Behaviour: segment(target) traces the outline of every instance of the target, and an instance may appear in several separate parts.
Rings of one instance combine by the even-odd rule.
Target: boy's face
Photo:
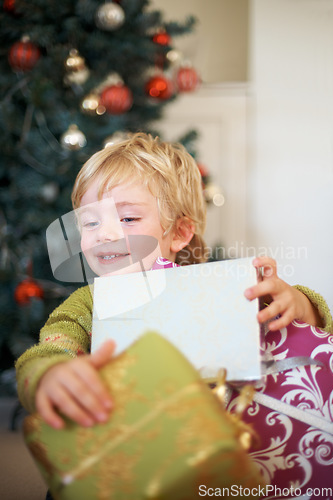
[[[103,194],[102,199],[98,199],[99,182],[97,181],[91,185],[82,198],[78,214],[81,231],[81,248],[91,269],[99,276],[115,274],[122,274],[150,269],[155,261],[159,256],[174,262],[176,254],[172,250],[174,231],[170,231],[165,237],[160,221],[157,200],[146,187],[138,184],[121,184]]]

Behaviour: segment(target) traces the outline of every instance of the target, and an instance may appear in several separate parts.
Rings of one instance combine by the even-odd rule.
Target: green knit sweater
[[[45,325],[41,330],[39,343],[26,351],[16,362],[17,384],[18,396],[23,406],[30,412],[35,412],[35,394],[38,383],[43,374],[53,365],[90,352],[91,340],[93,300],[90,287],[86,286],[75,291],[57,308],[50,315]],[[306,295],[317,308],[324,323],[324,329],[333,333],[333,323],[330,311],[325,301],[320,295],[305,287],[297,286],[295,287]]]

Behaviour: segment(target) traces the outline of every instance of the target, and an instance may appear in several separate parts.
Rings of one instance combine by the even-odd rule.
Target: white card
[[[259,355],[260,329],[256,317],[258,310],[258,301],[249,302],[244,296],[245,289],[257,283],[256,271],[252,263],[253,258],[248,258],[208,263],[114,276],[95,278],[94,285],[94,302],[92,344],[92,351],[97,349],[108,337],[114,339],[117,345],[116,354],[122,351],[149,329],[161,334],[175,345],[200,372],[204,378],[216,378],[220,368],[227,369],[227,380],[253,380],[261,377]]]

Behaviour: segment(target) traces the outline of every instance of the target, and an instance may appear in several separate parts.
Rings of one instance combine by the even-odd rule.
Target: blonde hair
[[[182,145],[162,142],[158,137],[154,138],[149,134],[137,133],[132,135],[127,139],[111,145],[96,153],[84,164],[77,176],[72,193],[72,202],[74,210],[79,208],[82,197],[93,182],[97,179],[100,183],[98,196],[102,197],[103,193],[122,183],[134,183],[139,182],[145,185],[157,199],[162,227],[166,235],[174,226],[177,219],[185,216],[194,224],[195,228],[194,236],[186,247],[176,254],[176,262],[182,265],[205,262],[205,244],[203,238],[206,220],[206,206],[203,195],[201,175],[195,161]]]

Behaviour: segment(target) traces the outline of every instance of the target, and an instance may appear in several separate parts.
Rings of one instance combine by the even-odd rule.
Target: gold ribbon
[[[234,413],[227,412],[227,414],[231,420],[235,423],[238,430],[238,438],[243,449],[247,450],[258,443],[258,436],[250,425],[247,424],[242,421],[242,416],[247,407],[251,404],[254,398],[255,392],[254,386],[250,384],[247,384],[239,389],[239,394]],[[227,398],[228,386],[226,381],[227,373],[225,369],[220,369],[218,373],[216,385],[213,392],[225,408]]]

